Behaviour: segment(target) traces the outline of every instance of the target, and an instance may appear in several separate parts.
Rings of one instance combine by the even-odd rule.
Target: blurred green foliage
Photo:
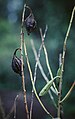
[[[43,0],[39,1],[33,0],[32,1],[28,1],[28,4],[32,9],[37,22],[37,27],[36,31],[29,36],[28,37],[26,33],[25,36],[25,38],[27,46],[28,54],[33,72],[34,75],[35,58],[31,47],[30,40],[31,39],[33,39],[37,50],[37,52],[39,48],[41,43],[39,31],[39,27],[42,27],[43,31],[45,29],[45,25],[48,24],[48,30],[47,35],[45,41],[45,45],[46,45],[52,70],[55,77],[58,67],[58,61],[59,53],[61,53],[65,36],[68,26],[72,10],[74,5],[75,5],[75,1],[73,0],[48,0]],[[18,47],[20,47],[20,34],[21,18],[23,6],[24,1],[16,0],[11,0],[13,1],[8,0],[2,1],[4,0],[0,0],[0,89],[4,89],[19,90],[21,89],[21,78],[16,74],[12,71],[11,67],[11,63],[14,50]],[[74,19],[71,30],[70,35],[68,39],[66,56],[65,63],[64,75],[63,82],[63,95],[65,95],[69,89],[71,85],[75,79],[75,19]],[[75,97],[74,92],[75,94],[75,88],[68,100],[64,105],[64,109],[66,113],[65,116],[68,117],[71,115],[75,117],[75,102],[74,104]],[[45,82],[42,78],[41,74],[39,70],[37,70],[37,77],[36,86],[39,92],[42,87],[44,86]],[[31,85],[28,71],[25,58],[24,57],[25,69],[25,74],[27,86],[27,90],[31,91]],[[48,71],[46,65],[44,55],[42,50],[40,60],[44,69],[46,73],[47,75],[48,73]],[[69,107],[70,105],[70,109]]]

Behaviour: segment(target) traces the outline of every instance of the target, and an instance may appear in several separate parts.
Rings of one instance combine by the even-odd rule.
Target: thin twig
[[[27,116],[27,119],[29,119],[29,114],[27,102],[27,100],[26,96],[27,98],[26,94],[25,81],[24,71],[23,66],[24,65],[23,58],[23,50],[24,38],[23,25],[24,21],[24,17],[26,4],[24,6],[22,18],[21,32],[21,58],[22,66],[21,64],[22,77],[22,83],[24,95],[24,102]]]
[[[36,81],[36,76],[38,63],[40,56],[43,44],[43,42],[40,46],[37,57],[35,66],[34,75],[34,86]],[[31,101],[32,99],[31,103],[30,114],[30,119],[31,119],[32,112],[33,102],[34,93],[32,88],[32,97]],[[47,31],[48,27],[47,29],[47,25],[43,36],[45,38]]]
[[[38,57],[36,61],[34,73],[34,84],[35,86],[36,78],[37,68],[38,64],[38,60],[39,60],[42,47],[42,43],[41,45],[38,52]],[[31,102],[30,115],[30,119],[31,119],[32,113],[33,101],[34,95],[33,88],[32,90],[32,97]]]
[[[68,92],[60,102],[61,104],[63,102],[68,98],[72,91],[75,85],[75,80]]]
[[[60,103],[62,92],[62,74],[59,79],[59,87],[58,91],[59,89],[58,100],[58,113],[57,111],[58,118],[60,118],[61,112],[62,103],[61,105]],[[62,62],[62,56],[63,55],[59,54],[59,68],[61,66]],[[62,70],[61,71],[62,73]]]
[[[42,33],[42,29],[40,27],[40,33],[43,44],[44,53],[45,53],[46,62],[50,75],[51,79],[53,80],[53,76],[49,62],[48,58],[48,54],[44,43],[44,38]],[[53,83],[53,85],[57,94],[58,94],[58,91],[54,82]]]
[[[66,50],[66,45],[67,41],[71,28],[74,16],[75,10],[75,6],[74,6],[70,20],[67,32],[65,38],[63,48],[62,63],[63,64],[62,67],[62,71],[63,73],[64,63],[65,56]]]
[[[14,101],[14,119],[16,119],[16,102],[19,96],[20,95],[17,95]]]
[[[48,82],[49,80],[46,75],[40,62],[40,60],[38,60],[38,66],[43,77],[48,84]],[[34,43],[32,39],[31,42],[32,47],[35,57],[36,61],[37,59],[37,54],[34,44]],[[51,86],[51,90],[56,94],[56,92],[54,88],[52,87],[54,86]]]
[[[24,41],[24,48],[26,59],[29,71],[30,75],[31,83],[32,81],[33,90],[37,99],[44,110],[47,114],[49,114],[53,119],[53,117],[47,110],[41,101],[38,95],[35,87],[33,78],[32,73],[32,72],[29,61],[27,53],[26,45]]]
[[[72,13],[70,21],[67,32],[65,38],[63,47],[62,60],[61,58],[62,62],[61,60],[62,64],[61,77],[60,79],[59,88],[58,103],[58,118],[60,118],[61,112],[61,107],[60,100],[61,102],[61,97],[62,93],[61,95],[62,89],[62,79],[63,75],[64,63],[66,50],[66,46],[68,38],[71,28],[74,16],[75,11],[75,7],[74,6]]]
[[[18,98],[20,95],[21,94],[17,94],[17,96],[15,98],[14,103],[9,113],[8,115],[7,113],[7,117],[6,115],[5,119],[9,119],[12,113],[14,112],[14,119],[16,118],[16,102]]]
[[[36,62],[38,60],[38,66],[43,77],[48,84],[49,80],[46,75],[40,62],[40,59],[39,61],[38,58],[37,53],[35,48],[33,40],[31,40],[31,43],[34,54]],[[50,90],[48,92],[52,101],[56,108],[57,108],[56,104]],[[53,87],[51,85],[51,89],[56,95],[56,93]]]

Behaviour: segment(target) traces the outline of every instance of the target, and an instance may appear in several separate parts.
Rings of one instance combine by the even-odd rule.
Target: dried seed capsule
[[[27,7],[30,11],[30,15],[25,19],[25,25],[28,35],[33,31],[34,31],[34,30],[36,27],[36,22],[34,18],[34,16],[31,9],[29,9],[31,8],[27,6]]]
[[[18,50],[22,50],[19,48],[17,48],[14,53],[13,56],[12,63],[12,67],[13,71],[19,74],[20,74],[20,77],[22,75],[21,70],[21,66],[22,62],[21,64],[21,59],[16,56],[17,49]]]

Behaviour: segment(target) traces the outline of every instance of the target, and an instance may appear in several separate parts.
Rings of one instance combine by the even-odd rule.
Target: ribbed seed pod
[[[12,67],[13,71],[17,73],[21,76],[22,76],[21,69],[21,63],[22,65],[21,60],[21,59],[16,56],[16,52],[19,50],[22,50],[19,48],[17,48],[14,53],[13,55],[12,62]]]
[[[35,30],[36,26],[36,22],[34,18],[34,16],[31,9],[29,9],[31,8],[27,6],[27,7],[30,11],[30,12],[29,16],[25,19],[25,24],[24,22],[28,35]]]

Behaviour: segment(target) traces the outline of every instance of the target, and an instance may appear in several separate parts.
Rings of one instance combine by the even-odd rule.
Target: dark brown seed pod
[[[22,65],[21,60],[21,59],[16,56],[16,52],[19,50],[22,50],[19,48],[17,48],[14,53],[13,55],[12,62],[12,67],[13,71],[17,73],[21,76],[22,76],[21,69],[21,63]]]
[[[30,11],[30,13],[28,17],[26,18],[24,23],[27,31],[28,35],[35,30],[36,26],[36,22],[34,18],[34,16],[30,7],[26,6],[26,9],[27,7]]]

